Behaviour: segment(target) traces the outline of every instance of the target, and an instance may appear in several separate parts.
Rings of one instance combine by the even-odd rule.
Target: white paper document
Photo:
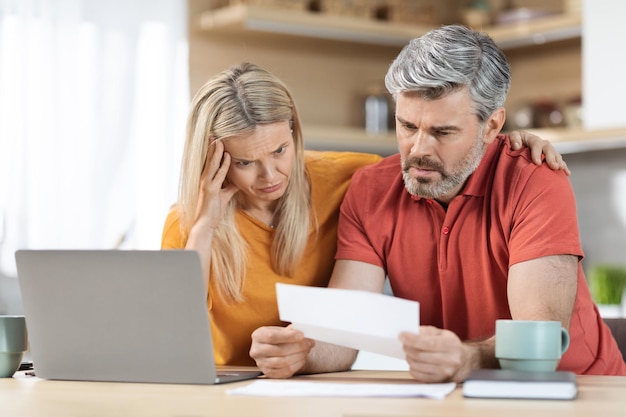
[[[293,327],[303,332],[305,337],[360,350],[368,351],[401,359],[405,358],[401,343],[398,339],[399,334],[404,331],[418,333],[419,329],[419,303],[383,294],[363,291],[301,286],[277,283],[276,287],[279,312],[281,321],[291,322]]]
[[[403,384],[340,383],[330,383],[299,381],[259,380],[250,384],[226,391],[231,395],[266,396],[294,397],[303,396],[344,397],[423,397],[437,399],[443,399],[455,389],[456,383],[426,384],[411,383]]]

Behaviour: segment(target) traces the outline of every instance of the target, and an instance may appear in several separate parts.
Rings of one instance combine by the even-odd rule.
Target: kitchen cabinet
[[[235,5],[213,10],[198,10],[191,13],[191,79],[193,92],[210,75],[236,62],[247,60],[259,63],[282,78],[294,93],[303,122],[307,147],[319,149],[355,150],[388,154],[396,152],[395,134],[366,134],[363,128],[362,102],[367,85],[375,84],[382,85],[387,66],[410,39],[420,36],[432,28],[428,26],[402,24],[298,11],[284,10],[248,5]],[[557,15],[520,24],[483,28],[509,56],[513,70],[513,85],[528,72],[534,78],[527,82],[535,84],[537,78],[532,71],[551,74],[561,82],[561,91],[580,91],[580,43],[582,20],[579,13]],[[542,136],[565,144],[559,148],[561,152],[576,152],[580,149],[593,149],[594,143],[587,144],[598,132],[591,133],[576,129],[562,128],[536,131]],[[598,133],[611,146],[623,146],[626,141],[626,129]],[[572,50],[567,59],[578,65],[563,65],[563,59],[553,58],[554,50]],[[534,90],[517,85],[519,93],[512,89],[509,99],[517,93],[519,100],[528,99],[524,94]],[[553,59],[552,63],[535,63],[532,58],[540,55],[543,47],[546,60]],[[515,73],[516,62],[533,68],[522,71],[518,78]],[[546,87],[540,83],[535,87],[538,92],[545,93]],[[562,67],[575,67],[564,76]],[[593,142],[604,149],[607,145]],[[547,81],[548,87],[558,84]]]

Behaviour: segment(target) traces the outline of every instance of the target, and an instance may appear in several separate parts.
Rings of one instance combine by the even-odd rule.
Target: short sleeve
[[[509,267],[514,264],[532,259],[546,256],[568,254],[582,258],[583,254],[579,235],[575,196],[572,188],[566,175],[561,172],[555,172],[546,167],[533,168],[526,181],[521,181],[516,184],[522,189],[512,190],[512,194],[520,196],[514,211],[509,244]]]
[[[376,251],[368,236],[365,225],[371,198],[367,184],[367,177],[363,171],[358,171],[353,177],[352,182],[347,192],[340,209],[338,232],[338,247],[335,259],[355,260],[375,265],[384,268],[384,264],[383,260]]]

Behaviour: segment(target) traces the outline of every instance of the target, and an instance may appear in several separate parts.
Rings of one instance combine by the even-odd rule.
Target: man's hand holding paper
[[[404,359],[405,355],[399,336],[401,332],[419,333],[419,303],[372,292],[352,290],[299,286],[284,284],[277,284],[277,297],[280,316],[281,320],[292,323],[293,327],[303,332],[305,337],[333,344]]]

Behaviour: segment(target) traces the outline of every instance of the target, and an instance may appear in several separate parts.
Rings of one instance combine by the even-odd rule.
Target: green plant
[[[626,267],[611,265],[596,265],[590,270],[589,279],[590,290],[592,297],[597,304],[617,305],[621,304],[624,291],[626,287]]]

